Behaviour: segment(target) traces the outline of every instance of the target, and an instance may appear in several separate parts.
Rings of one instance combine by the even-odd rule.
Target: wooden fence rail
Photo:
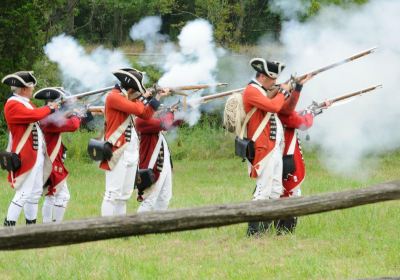
[[[390,200],[400,199],[400,180],[377,185],[367,188],[311,196],[269,201],[255,201],[233,204],[220,205],[145,213],[129,215],[124,217],[112,217],[94,218],[70,221],[59,224],[42,224],[26,227],[4,228],[0,230],[0,250],[11,250],[48,247],[80,243],[128,236],[171,232],[221,226],[260,220],[283,218],[291,216],[300,216],[347,208],[367,204]]]

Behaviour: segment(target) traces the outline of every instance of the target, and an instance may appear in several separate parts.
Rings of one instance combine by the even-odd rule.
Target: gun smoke
[[[290,7],[300,7],[299,10],[282,9],[282,13],[290,12],[284,15],[290,19],[284,23],[280,38],[283,50],[281,59],[288,65],[284,73],[285,78],[294,73],[302,74],[314,69],[342,59],[358,52],[376,46],[380,47],[376,53],[338,67],[315,77],[304,86],[298,108],[304,108],[314,100],[321,101],[378,84],[383,84],[383,89],[367,94],[344,105],[331,108],[315,119],[314,125],[309,131],[311,143],[320,147],[322,151],[321,161],[329,169],[349,176],[357,169],[365,169],[360,160],[366,157],[400,148],[400,132],[398,123],[400,98],[397,92],[397,81],[400,76],[400,69],[397,64],[400,60],[400,37],[394,36],[400,28],[398,17],[400,10],[400,1],[382,0],[368,3],[362,6],[355,5],[342,8],[335,6],[323,7],[318,15],[303,23],[295,17],[302,7],[294,4]],[[275,7],[285,7],[286,1],[275,0]],[[265,41],[262,46],[268,45]]]
[[[56,63],[61,73],[62,82],[62,86],[70,92],[86,91],[106,87],[112,85],[117,81],[111,73],[113,70],[124,67],[130,67],[130,64],[121,51],[115,50],[110,50],[103,47],[98,47],[88,54],[85,50],[73,37],[62,34],[53,38],[44,48],[45,53],[49,60]]]
[[[154,44],[157,43],[163,52],[164,56],[160,58],[158,65],[164,73],[157,83],[164,87],[172,87],[185,85],[208,84],[212,84],[216,82],[215,78],[218,59],[218,55],[221,51],[215,45],[212,26],[207,20],[199,19],[188,22],[182,29],[178,37],[178,44],[176,45],[167,40],[166,37],[160,34],[161,18],[153,17],[146,17],[132,27],[131,32],[131,38],[134,40],[140,39],[145,41],[146,51],[148,53],[154,50]],[[200,108],[193,108],[186,113],[177,114],[177,117],[182,118],[191,125],[196,124],[201,115]],[[190,93],[189,99],[198,97],[200,92],[196,93]],[[172,98],[169,102],[176,102],[176,99]]]

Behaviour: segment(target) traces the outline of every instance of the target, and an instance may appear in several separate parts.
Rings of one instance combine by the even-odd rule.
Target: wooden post
[[[253,221],[282,218],[293,216],[300,216],[347,208],[382,201],[400,199],[400,180],[372,186],[373,187],[319,195],[275,200],[255,201],[234,204],[230,204],[183,209],[170,210],[162,212],[152,212],[119,217],[95,218],[64,222],[60,224],[44,224],[11,228],[4,228],[0,230],[0,250],[10,250],[49,247],[115,238],[128,236],[171,232],[221,226]]]

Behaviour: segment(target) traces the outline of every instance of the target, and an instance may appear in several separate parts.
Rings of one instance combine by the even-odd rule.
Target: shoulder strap
[[[269,111],[265,116],[255,132],[252,138],[252,141],[255,142],[261,134],[264,129],[266,126],[272,114]]]
[[[159,138],[157,143],[154,149],[153,153],[149,162],[148,168],[149,168],[153,169],[156,162],[161,146],[161,145],[163,141],[163,136],[160,131],[159,136]]]
[[[51,154],[50,157],[51,162],[53,163],[61,147],[62,139],[61,134],[60,134],[57,141],[56,145]]]
[[[253,107],[246,115],[245,119],[243,123],[239,137],[241,139],[243,139],[245,133],[245,131],[247,135],[247,124],[257,109],[256,107]]]
[[[115,145],[115,144],[123,133],[124,133],[127,128],[132,121],[132,118],[130,114],[126,119],[111,135],[107,140],[109,142],[113,145]]]
[[[296,141],[297,139],[297,135],[296,130],[294,133],[289,147],[288,150],[287,154],[289,155],[293,155],[294,153]]]
[[[33,127],[36,124],[34,123],[30,123],[28,127],[24,133],[21,139],[16,148],[15,154],[19,154],[23,147],[27,141],[32,131]]]

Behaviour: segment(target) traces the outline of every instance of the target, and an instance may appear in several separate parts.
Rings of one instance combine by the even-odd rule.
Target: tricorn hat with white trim
[[[265,59],[261,58],[255,58],[251,59],[250,64],[257,72],[264,74],[273,79],[277,79],[282,71],[284,70],[285,66],[284,64],[276,61],[266,61]]]
[[[44,88],[38,91],[33,94],[33,98],[40,100],[56,100],[62,97],[66,96],[66,94],[62,87],[50,87],[48,88]]]
[[[143,78],[144,72],[139,71],[133,68],[124,68],[112,72],[114,76],[116,76],[119,81],[121,82],[121,86],[126,89],[132,88],[137,91],[141,93],[145,93],[146,92],[146,88],[143,84]]]
[[[32,87],[36,86],[37,82],[36,78],[33,76],[33,72],[31,71],[20,71],[6,76],[2,79],[2,83],[3,83],[7,85],[21,88],[26,87]]]

